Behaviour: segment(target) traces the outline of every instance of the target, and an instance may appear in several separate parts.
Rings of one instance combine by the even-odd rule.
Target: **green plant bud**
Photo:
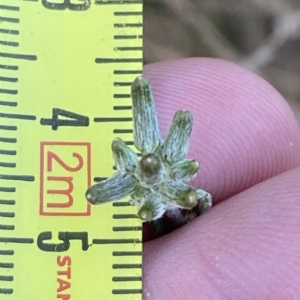
[[[212,207],[212,198],[211,194],[210,194],[205,191],[201,189],[197,189],[196,192],[197,192],[198,200],[199,198],[201,202],[199,208],[199,214],[202,214],[207,211]]]
[[[182,180],[186,182],[194,179],[195,175],[199,169],[200,165],[199,164],[196,160],[181,160],[183,161],[175,162],[171,167],[170,176],[173,178],[177,180]]]
[[[142,154],[154,152],[160,144],[160,132],[158,127],[158,123],[156,115],[155,106],[150,84],[148,80],[142,76],[138,76],[132,84],[132,90],[133,112],[134,134],[134,139],[135,145],[142,153]]]
[[[134,190],[131,195],[131,198],[130,202],[135,205],[139,207],[142,200],[143,199],[152,192],[151,191],[151,190],[147,188],[142,187],[142,186],[137,184]]]
[[[116,167],[119,171],[110,178],[89,188],[85,195],[88,201],[94,204],[99,204],[120,199],[130,194],[129,202],[137,207],[137,216],[143,221],[158,221],[166,212],[171,219],[187,222],[210,208],[212,204],[211,195],[202,190],[195,190],[184,183],[194,179],[199,168],[199,164],[196,160],[186,159],[188,151],[193,123],[191,112],[180,110],[174,115],[171,127],[164,143],[160,135],[153,96],[149,81],[142,76],[138,76],[131,85],[133,112],[133,134],[135,146],[142,153],[137,154],[120,139],[116,138],[112,143],[112,149]],[[140,154],[141,158],[137,159]]]
[[[139,185],[137,185],[134,190],[132,194],[131,195],[132,198],[139,199],[144,198],[149,194],[151,193],[151,190],[147,188],[145,188]]]
[[[195,189],[192,188],[182,182],[178,181],[167,181],[162,183],[159,190],[161,194],[168,198],[168,200],[174,204],[178,207],[186,209],[190,209],[194,207],[197,203],[198,201],[198,197]]]
[[[94,185],[88,189],[86,193],[86,197],[89,202],[93,204],[99,204],[107,202],[121,199],[124,197],[129,195],[134,189],[136,185],[136,180],[133,176],[123,173],[117,172],[111,177],[99,183]]]
[[[117,138],[113,140],[112,144],[112,148],[115,164],[117,169],[121,172],[125,172],[127,171],[134,172],[135,169],[138,163],[138,159],[136,154],[126,145],[124,141],[119,138]]]
[[[161,196],[157,193],[153,193],[149,194],[143,199],[141,203],[141,207],[139,209],[137,214],[139,218],[143,221],[152,221],[162,217],[166,210],[166,206],[162,201]]]
[[[189,148],[190,137],[192,129],[193,123],[193,118],[190,112],[181,110],[182,111],[177,111],[175,115],[168,135],[162,147],[162,155],[165,160],[170,163],[177,162],[185,159]]]
[[[148,154],[144,156],[143,156],[139,162],[139,166],[138,173],[140,182],[144,184],[149,187],[153,187],[159,184],[164,177],[165,173],[165,169],[160,157],[154,154]]]

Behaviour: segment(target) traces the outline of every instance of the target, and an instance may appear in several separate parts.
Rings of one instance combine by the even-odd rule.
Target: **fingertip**
[[[212,193],[216,203],[253,185],[299,165],[300,161],[300,136],[298,124],[290,107],[281,95],[267,82],[259,76],[235,64],[222,60],[207,58],[190,58],[173,61],[162,62],[145,66],[145,75],[150,79],[157,105],[160,124],[163,134],[165,135],[171,123],[172,117],[177,110],[190,110],[194,117],[194,125],[189,156],[198,160],[201,164],[201,170],[193,185],[203,188]]]

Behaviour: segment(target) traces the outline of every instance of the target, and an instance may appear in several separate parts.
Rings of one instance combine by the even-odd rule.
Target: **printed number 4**
[[[40,123],[42,125],[51,125],[53,130],[57,130],[59,126],[66,126],[85,127],[89,126],[89,118],[85,116],[68,111],[61,109],[57,108],[53,108],[52,113],[52,118],[50,119],[45,118],[41,118]],[[62,116],[66,118],[68,119],[60,119],[57,117]]]
[[[85,0],[83,4],[72,4],[70,1],[72,0],[61,0],[64,2],[60,3],[56,3],[50,2],[47,0],[42,0],[42,3],[44,7],[48,9],[59,10],[63,10],[67,9],[75,11],[86,10],[90,7],[91,3],[91,1],[89,0]]]

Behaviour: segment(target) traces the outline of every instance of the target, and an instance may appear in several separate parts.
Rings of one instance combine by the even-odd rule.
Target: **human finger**
[[[299,202],[300,188],[299,182],[300,174],[300,168],[296,168],[265,181],[215,206],[206,214],[183,227],[165,236],[145,244],[143,268],[144,272],[144,299],[166,300],[188,299],[208,300],[241,299],[273,300],[290,299],[297,299],[300,293],[300,279],[299,275],[300,261],[300,206]]]
[[[150,79],[153,86],[161,128],[164,135],[171,124],[171,120],[175,112],[180,109],[186,109],[191,111],[194,117],[194,125],[189,156],[200,161],[201,169],[197,178],[193,184],[198,188],[203,188],[212,194],[214,199],[214,204],[273,176],[300,165],[300,131],[292,110],[283,98],[272,86],[259,76],[239,66],[222,60],[203,58],[192,58],[158,63],[145,66],[144,74]]]

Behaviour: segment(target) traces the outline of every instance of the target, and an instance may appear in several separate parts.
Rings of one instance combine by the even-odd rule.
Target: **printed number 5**
[[[81,240],[82,244],[82,250],[84,251],[88,250],[89,246],[88,241],[88,233],[86,232],[59,232],[58,236],[59,240],[64,241],[61,243],[45,243],[45,241],[50,240],[52,237],[52,232],[50,231],[46,231],[40,233],[37,240],[37,244],[39,248],[40,249],[47,252],[63,252],[69,250],[70,246],[70,240]]]
[[[54,3],[50,2],[47,0],[42,0],[42,3],[44,7],[48,9],[59,10],[63,10],[68,9],[72,10],[77,11],[87,10],[90,6],[90,0],[85,0],[83,4],[72,4],[70,1],[72,0],[61,0],[64,2],[62,3]]]

